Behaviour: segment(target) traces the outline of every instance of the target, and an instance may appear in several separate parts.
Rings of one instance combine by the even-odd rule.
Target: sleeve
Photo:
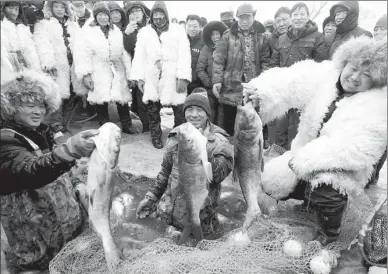
[[[163,158],[163,160],[161,166],[161,170],[157,176],[156,180],[153,186],[150,187],[149,192],[153,194],[157,199],[158,200],[161,198],[165,191],[167,187],[169,178],[171,173],[173,164],[172,155],[173,152],[169,150],[168,149]]]
[[[134,52],[136,43],[136,37],[134,33],[127,35],[124,32],[123,37],[123,42],[124,48],[128,53],[132,54]]]
[[[274,46],[269,63],[269,67],[272,68],[276,67],[280,67],[280,56],[279,45],[278,41],[279,41],[278,39]]]
[[[208,60],[208,50],[207,46],[206,46],[201,49],[196,69],[197,76],[201,81],[205,87],[210,88],[212,87],[211,83],[212,84],[210,76],[207,74]]]
[[[93,69],[93,53],[89,45],[89,41],[87,38],[87,33],[91,27],[85,26],[78,32],[75,38],[73,58],[74,58],[74,62],[75,72],[77,79],[82,80],[84,76],[92,73]]]
[[[223,83],[223,77],[226,65],[228,54],[228,40],[229,34],[225,32],[215,51],[214,55],[213,66],[212,77],[212,81],[213,85],[217,83]]]
[[[126,79],[129,80],[130,80],[130,76],[132,64],[132,59],[130,53],[128,53],[123,47],[123,60],[126,72]]]
[[[269,69],[270,57],[270,53],[269,42],[267,38],[264,38],[263,43],[261,49],[260,56],[260,60],[261,72],[265,71],[265,70]]]
[[[319,35],[314,46],[312,57],[316,62],[321,62],[325,60],[328,60],[329,54],[329,49],[328,45],[325,41],[324,35],[321,33],[319,33]]]
[[[223,149],[215,153],[208,152],[208,159],[212,166],[213,176],[213,182],[217,184],[219,184],[224,181],[225,178],[229,175],[233,168],[233,161],[232,146],[228,144],[223,147]]]
[[[13,182],[6,185],[3,185],[0,191],[3,196],[15,192],[19,192],[25,189],[37,189],[54,181],[60,176],[71,169],[71,168],[75,163],[75,158],[71,157],[65,150],[64,146],[58,146],[51,152],[39,157],[34,156],[32,153],[25,148],[12,144],[8,145],[3,145],[0,150],[2,155],[0,172],[0,176],[4,179],[8,178]]]
[[[331,62],[317,63],[312,60],[306,60],[297,63],[289,67],[283,68],[275,67],[264,72],[244,86],[244,89],[254,90],[259,98],[260,116],[264,124],[268,123],[283,116],[289,109],[295,108],[302,110],[311,99],[321,88],[324,83],[325,79],[322,79],[322,75],[326,74],[330,69],[335,70]]]
[[[37,53],[39,57],[41,65],[42,70],[55,68],[55,56],[54,49],[55,45],[52,44],[49,38],[50,34],[49,25],[51,21],[44,20],[40,20],[35,26],[33,37],[36,47]]]
[[[190,44],[188,39],[187,36],[183,30],[179,29],[179,35],[178,46],[177,59],[176,78],[179,79],[184,79],[189,81],[190,82],[192,81],[191,62],[191,57]]]
[[[145,68],[147,56],[146,48],[147,44],[147,38],[145,30],[147,29],[143,28],[139,31],[137,38],[136,46],[135,47],[135,52],[134,56],[132,60],[132,65],[130,75],[130,80],[134,80],[138,81],[141,80],[145,81]]]

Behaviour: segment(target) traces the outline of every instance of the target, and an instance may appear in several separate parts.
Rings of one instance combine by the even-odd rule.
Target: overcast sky
[[[197,14],[204,17],[209,21],[214,20],[220,20],[219,15],[221,11],[232,10],[236,13],[237,7],[245,2],[252,3],[253,7],[257,9],[256,20],[263,22],[268,19],[273,19],[273,16],[277,9],[282,6],[286,6],[290,8],[296,3],[301,1],[166,1],[165,0],[170,17],[175,17],[179,20],[184,20],[188,14]],[[375,24],[378,18],[387,12],[387,1],[359,1],[360,7],[360,26],[372,32]],[[314,20],[318,25],[320,31],[322,31],[322,22],[329,14],[330,7],[337,3],[336,1],[328,1],[321,14]],[[319,7],[320,3],[325,1],[304,1],[312,10],[314,6]],[[155,1],[145,1],[146,5],[151,8]]]

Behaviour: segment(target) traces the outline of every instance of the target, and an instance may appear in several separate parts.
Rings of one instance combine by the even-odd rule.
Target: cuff
[[[145,199],[146,198],[156,203],[158,200],[158,199],[153,193],[148,191],[145,195]]]
[[[80,158],[73,154],[69,152],[65,144],[62,144],[54,149],[53,153],[60,158],[68,162],[72,162]]]

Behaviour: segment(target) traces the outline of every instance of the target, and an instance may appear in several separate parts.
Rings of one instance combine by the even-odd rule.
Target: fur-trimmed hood
[[[345,19],[338,25],[337,26],[337,34],[347,33],[348,32],[358,27],[359,13],[359,5],[358,1],[340,1],[330,9],[330,16],[335,19],[335,15],[334,13],[336,8],[339,6],[345,7],[348,11],[348,13]]]
[[[348,62],[352,61],[369,64],[370,73],[373,80],[373,87],[382,87],[387,85],[387,40],[380,41],[364,36],[359,36],[361,37],[354,38],[350,40],[338,47],[334,54],[332,59],[338,69],[342,70]]]
[[[65,8],[65,13],[69,20],[70,19],[71,21],[75,21],[75,16],[71,9],[69,2],[70,1],[61,1],[58,0],[54,1],[45,1],[43,11],[45,18],[46,19],[50,19],[53,17],[54,17],[52,9],[53,9],[53,4],[58,2],[63,4]]]
[[[0,4],[1,13],[3,14],[6,19],[4,12],[4,8],[8,5],[6,4],[18,4],[19,6],[19,13],[17,19],[15,21],[16,24],[22,24],[27,25],[27,22],[24,16],[23,10],[22,8],[22,4],[18,1],[2,1]],[[4,18],[0,19],[3,20],[3,19]]]
[[[47,113],[48,114],[52,113],[59,109],[61,102],[59,87],[51,78],[43,73],[29,70],[26,70],[20,73],[15,74],[7,81],[1,85],[1,116],[6,120],[12,120],[14,115],[15,114],[19,103],[26,100],[31,100],[38,99],[43,100],[46,105]]]
[[[127,18],[124,11],[116,2],[111,1],[107,3],[110,12],[111,12],[116,10],[120,12],[121,16],[121,26],[117,26],[122,30],[124,27],[124,31],[128,21],[127,23]]]
[[[212,47],[214,46],[214,44],[211,39],[212,32],[216,30],[220,32],[221,36],[223,35],[223,34],[228,28],[225,24],[219,21],[212,21],[205,25],[205,26],[202,33],[202,37],[204,42],[207,46]]]
[[[143,28],[149,21],[150,19],[151,10],[141,1],[136,1],[132,2],[124,7],[124,12],[126,16],[126,19],[128,22],[129,18],[129,11],[134,7],[140,7],[143,11],[144,15],[142,23],[141,23]]]

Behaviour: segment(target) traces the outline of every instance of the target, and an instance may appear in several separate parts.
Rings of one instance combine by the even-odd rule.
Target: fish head
[[[99,129],[99,135],[93,138],[97,149],[104,160],[109,167],[112,168],[116,167],[118,162],[118,158],[120,150],[121,134],[121,129],[113,123],[109,122],[102,125]]]
[[[185,155],[186,158],[189,158],[194,161],[199,160],[201,155],[201,151],[204,144],[206,150],[206,144],[207,140],[205,136],[203,136],[199,130],[194,127],[191,123],[188,122],[181,125],[175,129],[176,135],[178,142],[178,147],[180,153]]]
[[[242,137],[245,139],[252,139],[261,134],[263,127],[262,122],[258,114],[252,104],[252,102],[249,102],[243,106],[237,106],[237,112],[235,122],[235,138],[237,135],[237,138]]]

